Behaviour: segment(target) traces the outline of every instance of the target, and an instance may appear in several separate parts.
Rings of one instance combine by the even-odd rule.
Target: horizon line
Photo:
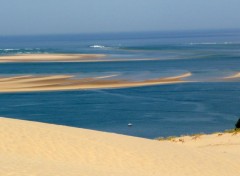
[[[207,29],[180,29],[162,30],[153,30],[135,31],[121,31],[97,32],[88,32],[70,33],[45,33],[27,34],[12,34],[0,35],[1,38],[6,37],[22,37],[41,36],[55,36],[72,35],[101,35],[106,34],[104,35],[119,34],[131,34],[152,33],[164,33],[185,32],[212,32],[216,31],[220,32],[231,31],[240,31],[240,28],[221,28],[217,29],[215,28],[209,29],[205,28]]]

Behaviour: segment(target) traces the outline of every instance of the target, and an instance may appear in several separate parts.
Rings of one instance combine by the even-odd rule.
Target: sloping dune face
[[[80,78],[76,78],[72,75],[63,75],[41,76],[33,76],[29,75],[13,77],[0,77],[0,92],[23,92],[46,91],[68,90],[89,89],[95,89],[102,88],[100,89],[109,88],[116,88],[133,87],[165,84],[182,83],[187,81],[181,79],[191,76],[191,73],[187,73],[182,75],[174,77],[162,78],[140,81],[132,81],[117,79],[110,79],[113,75],[102,76],[100,77]]]
[[[187,146],[165,141],[161,142],[157,141],[101,132],[61,126],[51,125],[40,123],[0,118],[0,163],[1,167],[0,171],[0,175],[9,176],[27,176],[31,175],[38,176],[51,176],[55,175],[62,176],[77,176],[81,175],[88,176],[104,176],[108,175],[119,176],[199,176],[239,176],[240,173],[239,168],[239,153],[235,155]]]

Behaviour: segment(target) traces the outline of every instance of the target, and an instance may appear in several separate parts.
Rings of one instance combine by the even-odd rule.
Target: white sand
[[[0,118],[0,175],[3,176],[239,176],[240,174],[240,149],[233,152],[225,152],[212,150],[216,147],[202,147],[171,142],[151,140],[101,132],[55,125]],[[240,136],[226,136],[224,140],[226,144],[230,144],[234,144],[240,147],[239,140]],[[207,144],[214,142],[220,136],[216,136],[211,138]],[[227,145],[226,148],[231,146]]]

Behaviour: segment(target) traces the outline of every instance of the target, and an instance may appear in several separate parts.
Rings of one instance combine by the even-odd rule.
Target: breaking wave
[[[10,51],[17,51],[21,49],[0,49],[0,51],[7,51],[5,52]]]
[[[0,48],[0,55],[19,54],[35,54],[36,52],[36,54],[40,53],[38,54],[42,53],[46,53],[46,50],[43,50],[39,48],[21,48],[23,49],[19,48]]]
[[[188,43],[191,45],[235,45],[240,44],[239,42],[202,42],[198,43]]]
[[[92,45],[88,47],[92,48],[105,48],[105,46],[101,45]]]

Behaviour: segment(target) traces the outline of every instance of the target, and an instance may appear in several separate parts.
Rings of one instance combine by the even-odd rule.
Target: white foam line
[[[120,74],[114,74],[116,75],[111,75],[105,76],[95,77],[95,79],[103,79],[107,78],[114,77],[118,76]]]

